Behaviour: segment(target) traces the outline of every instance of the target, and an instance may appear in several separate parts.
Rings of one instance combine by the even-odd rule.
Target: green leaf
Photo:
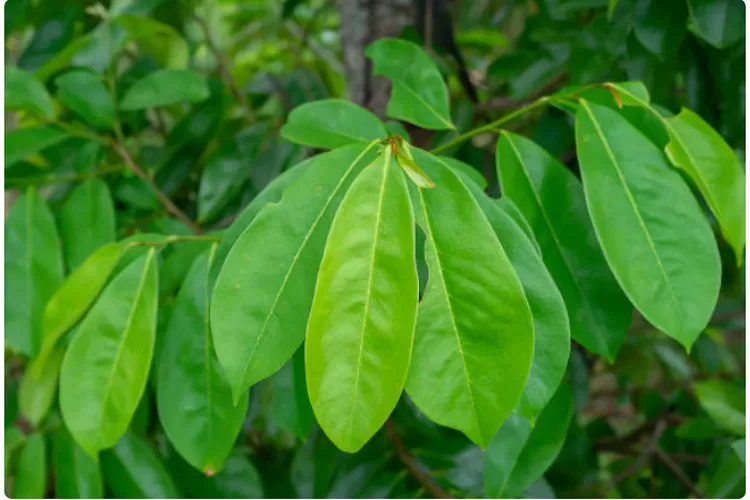
[[[54,55],[35,70],[34,75],[39,81],[44,82],[52,76],[68,66],[75,55],[90,42],[91,36],[87,34],[71,40],[62,50],[55,52]]]
[[[436,157],[415,149],[415,159],[438,185],[435,189],[418,191],[415,202],[418,222],[426,236],[426,257],[430,275],[419,310],[414,347],[406,390],[421,411],[438,424],[458,429],[484,449],[518,402],[523,392],[532,362],[534,333],[531,313],[520,282],[501,244],[478,204],[456,174]],[[465,232],[467,227],[472,228],[470,239]]]
[[[81,324],[66,353],[62,368],[60,382],[60,405],[64,421],[74,438],[92,457],[99,451],[115,445],[127,428],[144,391],[152,358],[155,338],[158,284],[155,249],[150,249],[147,254],[131,264],[112,280]]]
[[[441,157],[441,160],[451,168],[476,184],[483,190],[487,189],[488,183],[484,176],[475,168],[468,164],[450,157]]]
[[[673,55],[679,47],[685,35],[687,20],[687,7],[682,1],[669,3],[658,0],[637,0],[636,5],[636,17],[635,36],[648,51],[663,59]]]
[[[46,448],[43,435],[39,433],[32,433],[26,440],[19,457],[15,473],[11,498],[44,498],[46,490],[47,471],[46,456]]]
[[[271,410],[271,419],[282,428],[301,439],[305,439],[315,423],[315,419],[306,387],[304,353],[302,346],[285,366],[271,378],[272,403]]]
[[[690,110],[683,108],[679,114],[664,121],[669,131],[671,140],[666,148],[667,155],[673,164],[683,169],[695,183],[719,222],[722,233],[734,250],[738,265],[741,265],[745,243],[745,174],[737,157],[724,139],[699,116]]]
[[[530,373],[520,402],[519,413],[533,422],[555,393],[561,382],[567,366],[570,352],[570,328],[564,301],[552,277],[542,261],[541,255],[519,226],[500,208],[499,204],[487,197],[478,187],[467,183],[468,187],[478,202],[500,241],[523,287],[534,320],[534,354]]]
[[[69,196],[63,205],[60,214],[59,222],[65,260],[69,269],[75,269],[99,248],[115,241],[116,235],[115,208],[109,189],[106,183],[100,179],[90,179],[79,185]]]
[[[326,244],[306,333],[305,353],[307,384],[311,402],[318,423],[338,448],[351,453],[358,451],[378,431],[395,407],[404,387],[412,348],[419,290],[415,260],[415,230],[406,179],[392,160],[390,147],[361,173],[352,184],[336,214]]]
[[[745,33],[745,4],[740,0],[687,0],[693,29],[699,36],[717,48],[723,48],[734,44],[743,38]]]
[[[59,347],[48,356],[36,358],[29,366],[24,374],[19,390],[19,409],[21,413],[33,426],[37,426],[49,412],[57,392],[57,383],[65,348]]]
[[[51,119],[55,117],[55,110],[50,96],[43,84],[31,74],[15,66],[5,66],[5,107],[6,111],[23,110],[35,114],[42,118]]]
[[[302,343],[314,292],[316,278],[331,221],[346,190],[357,172],[373,158],[360,146],[347,146],[314,158],[307,168],[284,192],[279,202],[267,205],[240,236],[227,256],[217,278],[211,303],[211,327],[218,359],[232,388],[235,400],[249,387],[280,369]]]
[[[172,27],[149,17],[124,14],[113,18],[114,22],[126,29],[128,35],[124,41],[132,40],[138,42],[148,54],[151,54],[159,65],[169,68],[186,68],[189,60],[189,51],[188,44],[180,33]]]
[[[734,441],[731,445],[732,450],[735,452],[742,462],[742,463],[746,463],[746,440],[744,439]]]
[[[735,452],[727,447],[724,447],[715,451],[708,472],[708,482],[705,492],[708,498],[741,498],[745,495],[746,467],[744,461]]]
[[[255,219],[259,212],[268,204],[278,202],[285,190],[311,166],[319,161],[316,157],[312,157],[289,169],[284,172],[265,187],[244,209],[223,235],[212,261],[209,274],[209,289],[213,290],[216,279],[230,251],[238,239]]]
[[[107,485],[117,498],[183,498],[155,450],[144,441],[130,432],[126,432],[113,448],[102,453],[101,458],[102,471]]]
[[[29,156],[70,138],[70,135],[56,128],[48,127],[39,127],[35,128],[22,128],[5,133],[5,169],[9,167]]]
[[[745,436],[745,390],[730,382],[719,380],[710,380],[695,383],[693,387],[699,403],[717,424],[733,434]]]
[[[587,205],[598,237],[611,268],[621,286],[632,302],[650,323],[674,338],[689,350],[694,341],[708,323],[718,298],[721,270],[718,250],[709,225],[692,194],[677,172],[671,169],[663,152],[615,111],[582,100],[576,116],[576,142]]]
[[[541,249],[534,235],[533,230],[520,210],[508,197],[505,196],[500,199],[497,202],[498,207],[509,216],[524,233],[528,239],[534,246],[539,255],[543,255]]]
[[[97,127],[111,129],[114,124],[115,116],[113,99],[100,76],[83,70],[72,70],[55,79],[55,83],[58,88],[58,96],[62,103],[87,122]]]
[[[125,93],[120,106],[123,111],[130,111],[163,106],[185,102],[194,103],[202,101],[209,97],[209,89],[203,77],[191,70],[163,69],[150,74],[132,84]]]
[[[238,449],[233,450],[223,467],[216,475],[208,477],[190,466],[170,450],[167,461],[171,475],[179,478],[182,489],[189,492],[190,498],[234,498],[238,499],[263,498],[263,486],[260,474],[248,457]]]
[[[17,426],[8,426],[7,421],[4,436],[4,457],[5,461],[4,466],[6,482],[8,477],[16,467],[15,460],[18,450],[22,448],[26,441],[26,436]],[[6,408],[5,413],[7,419],[8,411],[8,406],[6,402]]]
[[[124,249],[123,244],[114,243],[103,246],[95,252],[81,265],[72,272],[58,288],[48,302],[44,310],[42,320],[42,345],[39,358],[43,357],[53,349],[59,339],[80,320],[99,294],[123,253]]]
[[[503,132],[498,139],[496,161],[502,191],[520,210],[533,229],[534,235],[542,251],[543,259],[564,298],[568,312],[572,337],[590,351],[613,360],[625,337],[632,315],[632,310],[610,270],[599,246],[587,210],[582,187],[573,174],[543,149],[531,141],[515,134]]]
[[[211,253],[205,253],[195,260],[177,296],[171,320],[167,329],[160,354],[157,405],[160,420],[169,439],[186,461],[209,476],[220,470],[228,456],[240,431],[247,409],[247,391],[242,396],[237,406],[233,405],[231,389],[224,378],[214,352],[208,321],[208,296],[207,282]]]
[[[487,449],[485,460],[485,488],[489,498],[519,498],[536,481],[540,478],[553,463],[563,446],[574,409],[572,396],[567,385],[563,385],[555,394],[549,404],[543,411],[533,427],[524,417],[514,414],[509,417],[495,436]]]
[[[407,142],[401,142],[402,149],[396,151],[395,158],[396,162],[403,170],[417,187],[422,188],[432,188],[436,185],[419,166],[414,160],[411,153],[410,148]]]
[[[16,352],[31,356],[38,352],[41,344],[41,316],[47,302],[63,280],[63,270],[60,246],[53,218],[45,202],[33,188],[29,188],[24,196],[18,199],[8,215],[5,225],[5,285],[10,293],[5,294],[5,344]]]
[[[392,82],[392,93],[386,109],[386,115],[392,118],[400,119],[427,129],[456,129],[451,120],[447,87],[434,61],[420,46],[406,40],[385,38],[379,40],[367,46],[365,53],[373,62],[373,74],[388,77]]]
[[[332,149],[351,144],[360,144],[365,145],[375,140],[387,137],[388,133],[381,121],[371,112],[346,100],[340,99],[326,99],[303,104],[292,110],[280,132],[281,136],[288,141],[320,149]]]
[[[55,493],[57,498],[102,498],[104,494],[102,477],[99,463],[86,453],[72,438],[67,430],[64,428],[56,432],[53,448],[53,458],[55,477]]]
[[[230,146],[220,151],[208,161],[201,176],[198,194],[198,210],[200,223],[212,220],[232,199],[242,188],[254,166],[253,158]],[[262,138],[258,137],[258,142],[262,142]]]
[[[319,428],[315,428],[306,442],[297,447],[291,466],[291,479],[299,498],[328,498],[330,489],[339,465],[344,454],[336,448]]]

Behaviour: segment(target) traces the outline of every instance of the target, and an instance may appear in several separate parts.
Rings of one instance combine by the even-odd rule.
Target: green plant
[[[406,496],[412,490],[380,451],[384,428],[400,462],[429,496],[445,495],[405,448],[398,427],[441,445],[419,458],[432,469],[448,468],[446,481],[461,492],[462,460],[485,467],[479,492],[473,481],[464,495],[506,497],[529,496],[545,473],[566,475],[564,457],[589,438],[576,415],[593,355],[614,364],[634,324],[660,332],[651,347],[674,371],[711,330],[724,277],[745,264],[744,171],[736,151],[698,114],[686,108],[676,114],[654,103],[641,80],[573,84],[538,95],[503,116],[474,127],[456,125],[447,83],[433,57],[414,42],[387,37],[366,48],[374,71],[393,85],[385,116],[436,134],[431,146],[418,147],[406,128],[341,98],[306,99],[285,116],[272,109],[266,122],[255,119],[263,103],[249,103],[225,68],[221,51],[214,50],[222,80],[209,80],[187,67],[189,47],[174,27],[142,15],[135,2],[128,11],[103,13],[100,26],[30,72],[11,65],[6,70],[6,109],[22,112],[32,125],[6,133],[6,177],[27,188],[6,219],[6,360],[27,362],[18,387],[6,383],[6,402],[17,397],[21,431],[6,418],[6,463],[13,463],[13,497],[45,495],[48,434],[55,433],[51,463],[57,496],[96,497],[107,491],[118,497],[261,496],[280,475],[311,478],[297,483],[299,497],[352,493],[333,478],[358,473],[402,489],[355,490],[361,496]],[[689,407],[675,433],[690,436],[713,421],[722,436],[744,437],[743,387],[710,375],[692,388],[703,414],[677,394],[668,404]],[[551,116],[574,121],[576,173],[535,141],[511,129],[529,117]],[[291,440],[294,455],[252,464],[239,437],[257,408],[265,408],[264,426],[283,428],[275,447]],[[737,493],[745,440],[733,440],[716,447],[711,495]],[[476,137],[491,140],[500,196],[488,195],[486,175],[452,155]],[[643,409],[659,416],[633,432],[648,435],[644,456],[672,460],[657,444],[666,430],[666,402],[648,400]],[[130,40],[149,55],[118,75],[117,62]],[[159,139],[147,123],[164,121],[163,110],[176,110],[169,132]],[[604,431],[600,437],[627,448],[632,442]],[[185,191],[195,164],[202,166],[200,180]],[[49,180],[61,186],[42,195],[35,185]],[[229,93],[238,99],[235,116],[227,115]],[[75,57],[89,64],[60,73]],[[442,452],[457,456],[447,467],[439,460]],[[272,124],[281,116],[284,122],[276,139]],[[231,224],[205,230],[230,214]],[[108,53],[95,52],[102,39],[109,43]],[[44,83],[54,75],[55,99]],[[641,34],[658,49],[665,42]],[[306,150],[329,150],[302,159]]]

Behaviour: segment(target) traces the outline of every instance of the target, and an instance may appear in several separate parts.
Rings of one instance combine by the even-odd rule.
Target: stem
[[[452,140],[432,150],[433,155],[441,152],[449,149],[456,145],[461,143],[470,138],[483,133],[492,131],[502,125],[520,116],[546,104],[550,101],[549,97],[545,96],[540,98],[529,104],[510,113],[505,115],[497,120],[483,126],[474,129],[458,136]]]
[[[147,246],[164,246],[171,243],[194,242],[220,242],[220,236],[204,235],[171,235],[162,239],[150,241],[140,241],[132,242],[127,245],[128,247]]]
[[[394,450],[401,461],[414,478],[418,480],[425,490],[431,494],[434,498],[453,498],[453,496],[442,490],[429,473],[423,469],[412,455],[406,450],[395,426],[391,420],[387,420],[384,426],[387,434],[394,446]]]
[[[698,498],[705,498],[701,491],[693,483],[675,463],[670,456],[663,452],[660,448],[656,447],[654,451],[657,458],[662,461],[667,468],[672,472],[674,476]]]
[[[240,105],[247,121],[251,124],[255,123],[256,119],[251,107],[249,106],[245,97],[241,92],[234,79],[232,78],[226,58],[223,53],[217,45],[211,35],[210,30],[205,20],[195,14],[194,18],[201,27],[204,33],[205,39],[209,49],[213,53],[217,60],[218,67],[224,82],[230,89],[233,95]]]
[[[153,180],[132,158],[127,150],[121,142],[113,142],[112,147],[122,158],[133,173],[147,183],[152,189],[161,203],[165,208],[182,222],[195,234],[201,234],[201,228],[194,222],[183,212],[164,194]]]

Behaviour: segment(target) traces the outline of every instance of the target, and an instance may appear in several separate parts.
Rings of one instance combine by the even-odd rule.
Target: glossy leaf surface
[[[583,190],[580,183],[571,172],[540,147],[528,139],[504,131],[497,141],[497,169],[503,192],[518,207],[529,224],[542,251],[543,259],[565,300],[573,338],[591,351],[613,360],[623,341],[631,320],[631,307],[611,272],[597,241],[595,232],[587,212]]]
[[[266,206],[238,239],[226,258],[216,281],[211,304],[211,327],[217,355],[232,389],[235,400],[249,387],[280,369],[302,343],[313,296],[318,271],[331,221],[346,190],[355,176],[372,158],[359,146],[348,146],[316,157],[306,171],[285,190],[279,202]]]
[[[58,89],[58,96],[62,103],[70,109],[77,115],[90,124],[102,128],[112,128],[114,123],[115,115],[113,99],[101,77],[86,71],[75,70],[70,71],[55,79],[55,83]]]
[[[62,429],[55,434],[53,446],[53,459],[55,474],[55,493],[57,498],[100,498],[104,496],[102,476],[99,463],[86,453],[72,438],[66,429]]]
[[[207,285],[210,254],[205,253],[195,260],[177,296],[171,320],[167,329],[159,360],[157,403],[159,417],[170,440],[180,454],[194,467],[211,476],[221,469],[235,442],[247,410],[247,392],[242,396],[237,406],[233,404],[231,390],[224,378],[214,352],[208,319],[208,292]]]
[[[155,450],[146,442],[131,432],[126,432],[113,448],[102,453],[101,458],[102,471],[107,485],[118,498],[183,498]]]
[[[582,101],[576,116],[576,142],[589,212],[606,257],[625,293],[649,322],[677,340],[688,349],[709,321],[718,297],[721,271],[718,251],[709,225],[688,187],[669,165],[664,154],[625,119],[610,109]]]
[[[78,444],[92,455],[117,443],[127,428],[144,391],[153,353],[155,338],[158,285],[155,251],[152,249],[144,256],[134,262],[112,280],[81,324],[77,333],[69,346],[63,362],[60,383],[60,405],[65,423]]]
[[[184,102],[193,103],[203,101],[209,97],[209,89],[203,77],[193,71],[176,69],[163,69],[148,75],[130,86],[126,92],[120,105],[122,110],[129,111],[169,105]]]
[[[374,140],[387,137],[388,133],[384,126],[376,116],[369,111],[346,100],[340,99],[325,99],[303,104],[297,107],[290,113],[286,122],[280,132],[281,136],[288,141],[316,148],[327,149],[332,149],[351,144],[357,144],[366,145]]]
[[[564,375],[570,352],[570,330],[565,303],[552,277],[544,264],[541,256],[520,227],[502,210],[496,201],[489,198],[478,188],[467,183],[467,185],[478,202],[500,241],[523,287],[534,320],[534,355],[529,377],[518,408],[519,413],[533,422],[555,393]]]
[[[414,149],[415,159],[439,187],[418,192],[417,220],[426,236],[425,249],[429,278],[419,309],[413,354],[406,389],[418,407],[434,422],[460,430],[481,447],[487,446],[501,424],[517,404],[523,392],[532,362],[534,333],[531,313],[520,282],[501,244],[479,206],[457,175],[431,154]]]
[[[418,284],[415,260],[415,229],[406,180],[387,147],[384,153],[358,176],[348,191],[333,221],[320,269],[306,334],[305,355],[308,392],[318,422],[328,436],[340,449],[352,453],[360,449],[381,427],[398,401],[406,380],[413,340],[418,298]]]
[[[391,96],[386,109],[387,116],[403,120],[428,129],[456,129],[451,120],[447,87],[435,63],[423,49],[414,43],[399,39],[382,39],[370,44],[364,52],[373,62],[373,74],[382,75],[390,79],[393,85]]]
[[[745,243],[745,173],[736,155],[723,138],[698,115],[684,107],[678,115],[665,120],[671,139],[666,148],[667,154],[672,163],[684,170],[696,184],[719,222],[722,233],[734,250],[739,264],[742,260]]]
[[[737,435],[745,436],[745,390],[729,382],[720,380],[710,380],[695,383],[694,388],[699,403],[717,424],[723,428]]]
[[[92,179],[82,183],[72,191],[61,210],[59,218],[59,222],[64,254],[67,267],[74,270],[95,251],[104,245],[114,242],[116,235],[115,213],[114,204],[107,184],[99,179]]]
[[[62,259],[58,237],[52,214],[44,201],[36,190],[29,188],[25,194],[16,201],[5,222],[5,288],[13,293],[5,293],[5,344],[14,351],[30,356],[38,352],[41,344],[41,317],[47,302],[63,280]]]
[[[488,447],[485,458],[485,487],[489,498],[518,498],[536,481],[543,475],[556,458],[562,448],[574,410],[572,395],[567,385],[563,385],[557,391],[547,407],[543,410],[534,426],[525,418],[517,414],[512,414],[505,422]]]

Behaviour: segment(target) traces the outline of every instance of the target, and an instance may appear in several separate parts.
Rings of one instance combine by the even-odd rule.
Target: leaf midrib
[[[406,90],[417,100],[422,104],[443,124],[447,126],[449,130],[455,130],[455,126],[454,126],[449,122],[445,120],[431,104],[424,100],[420,94],[404,83],[399,80],[394,82],[395,86],[402,88]]]

